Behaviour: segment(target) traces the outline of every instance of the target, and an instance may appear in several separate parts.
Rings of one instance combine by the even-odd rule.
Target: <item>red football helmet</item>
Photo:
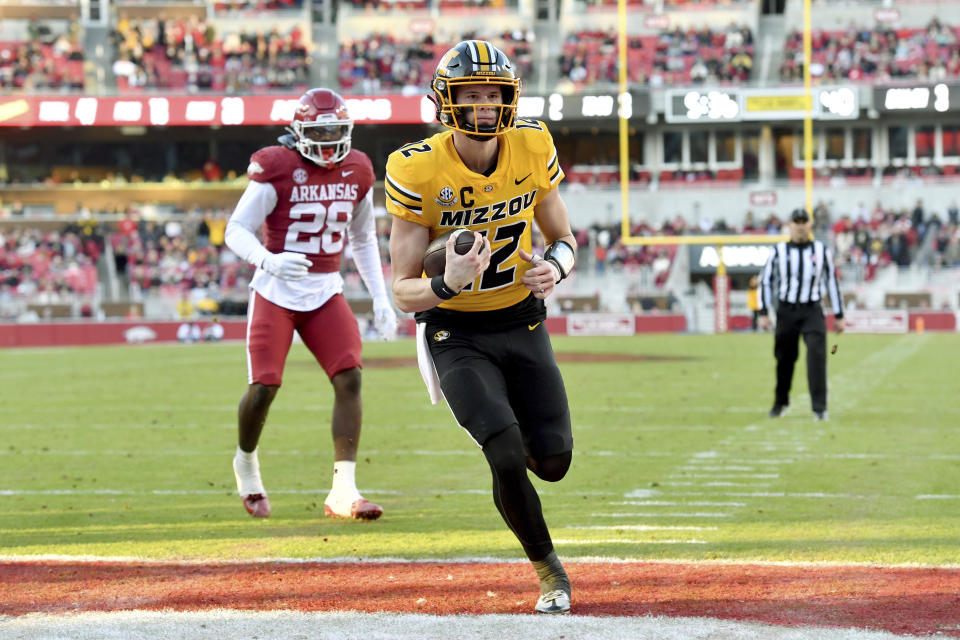
[[[337,93],[328,89],[316,88],[308,91],[301,97],[288,130],[294,135],[296,148],[301,155],[322,167],[326,167],[342,161],[350,151],[353,121],[349,116],[345,100]]]

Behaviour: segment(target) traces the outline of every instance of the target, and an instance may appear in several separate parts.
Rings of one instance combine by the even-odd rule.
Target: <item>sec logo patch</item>
[[[438,195],[435,199],[435,202],[441,206],[451,206],[455,204],[457,200],[457,197],[452,188],[448,186],[444,186],[440,191]]]

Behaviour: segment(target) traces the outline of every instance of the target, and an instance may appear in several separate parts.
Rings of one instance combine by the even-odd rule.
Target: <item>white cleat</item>
[[[244,508],[254,517],[268,517],[271,511],[270,503],[260,477],[258,461],[255,460],[253,464],[241,462],[235,455],[233,462],[233,467],[239,495],[241,496]]]
[[[324,507],[324,512],[326,516],[332,517],[349,518],[361,520],[376,520],[383,514],[383,510],[380,506],[370,502],[359,496],[354,499],[350,498],[346,499],[337,499],[331,495],[325,500]]]
[[[554,590],[540,596],[535,607],[536,613],[551,614],[568,614],[570,611],[570,596],[564,590]]]

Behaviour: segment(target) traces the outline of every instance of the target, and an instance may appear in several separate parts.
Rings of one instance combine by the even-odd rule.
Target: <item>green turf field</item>
[[[491,503],[487,468],[482,456],[443,405],[431,406],[415,367],[367,367],[364,374],[365,420],[357,482],[367,497],[385,506],[385,516],[376,523],[330,520],[321,515],[333,463],[328,422],[332,397],[327,381],[301,345],[295,346],[261,443],[261,467],[274,510],[270,519],[253,521],[240,506],[232,474],[236,405],[247,383],[243,344],[0,350],[0,555],[54,554],[209,559],[292,557],[519,558],[522,552]],[[770,421],[774,365],[771,335],[653,335],[613,339],[554,338],[558,352],[632,354],[657,358],[627,362],[562,365],[572,407],[576,446],[571,473],[559,484],[540,483],[546,516],[562,557],[662,558],[956,564],[960,555],[960,407],[956,395],[960,341],[954,333],[892,336],[840,336],[838,354],[829,357],[830,422],[812,421],[802,361],[798,366],[790,414]],[[414,343],[366,343],[367,357],[414,356]]]

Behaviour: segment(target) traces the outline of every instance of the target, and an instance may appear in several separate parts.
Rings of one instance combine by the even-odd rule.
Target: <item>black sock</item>
[[[540,585],[541,595],[558,589],[563,591],[569,595],[571,592],[570,581],[562,565],[555,552],[551,550],[550,554],[541,560],[532,562],[540,581]]]

